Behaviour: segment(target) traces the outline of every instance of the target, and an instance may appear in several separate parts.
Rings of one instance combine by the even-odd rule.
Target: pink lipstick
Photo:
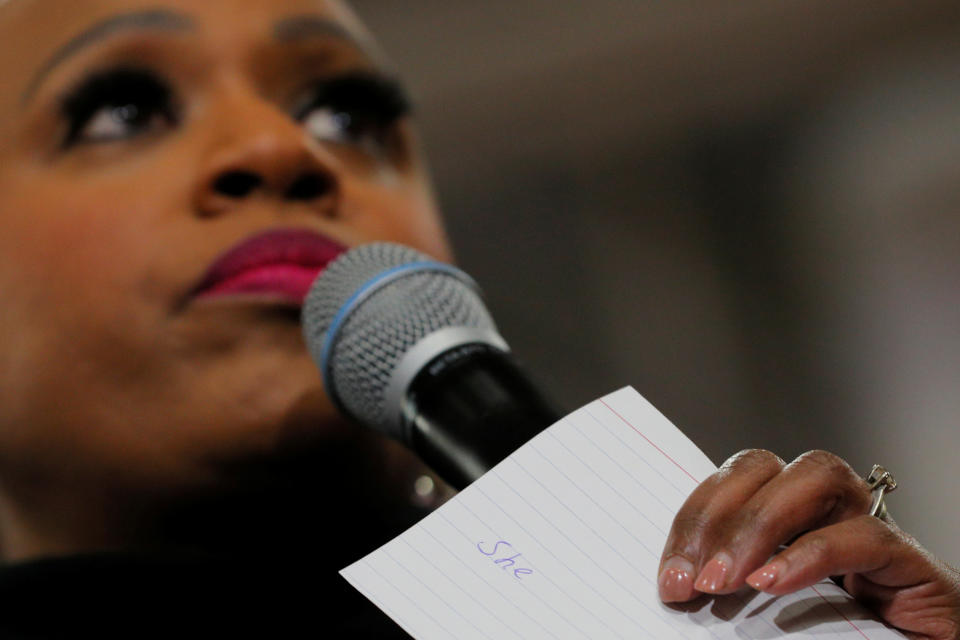
[[[244,241],[225,252],[209,267],[192,292],[193,298],[206,298],[241,295],[264,296],[286,303],[301,305],[313,281],[326,266],[347,248],[342,245],[313,231],[297,229],[282,229],[262,233]]]

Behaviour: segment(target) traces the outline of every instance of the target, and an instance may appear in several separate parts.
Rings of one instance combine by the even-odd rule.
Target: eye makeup
[[[351,144],[385,150],[388,145],[389,133],[398,120],[410,114],[412,110],[410,99],[398,81],[387,76],[369,71],[355,71],[313,81],[292,115],[307,126],[308,130],[323,141]],[[321,117],[323,124],[319,127],[310,125],[317,120]]]
[[[65,127],[60,147],[66,149],[79,145],[121,141],[178,125],[181,119],[181,110],[173,86],[163,76],[149,68],[134,66],[119,66],[90,72],[61,98],[59,108]],[[396,122],[412,111],[408,95],[397,80],[375,71],[358,70],[344,72],[311,81],[289,113],[291,118],[301,123],[310,135],[323,142],[352,146],[380,157],[391,150]]]
[[[82,143],[104,142],[130,138],[158,127],[175,125],[178,120],[173,91],[169,83],[154,71],[145,68],[121,66],[91,73],[61,99],[60,112],[66,124],[66,128],[61,147],[66,148]]]

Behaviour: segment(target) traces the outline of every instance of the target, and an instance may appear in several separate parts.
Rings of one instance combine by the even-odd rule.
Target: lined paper
[[[620,639],[755,640],[786,637],[863,640],[903,638],[857,605],[843,590],[828,581],[797,593],[777,598],[749,590],[717,598],[703,598],[679,608],[661,604],[656,592],[659,557],[674,516],[694,487],[717,469],[696,446],[632,388],[624,388],[583,407],[547,429],[414,527],[343,571],[342,575],[410,634],[419,640],[480,639]]]

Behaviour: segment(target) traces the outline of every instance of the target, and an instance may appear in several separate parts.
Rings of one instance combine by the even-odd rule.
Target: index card
[[[534,438],[469,487],[400,536],[340,573],[416,639],[618,639],[755,640],[786,637],[863,640],[903,638],[857,605],[844,591],[829,581],[791,595],[777,598],[750,590],[718,598],[703,597],[685,606],[662,605],[656,592],[659,558],[674,516],[694,487],[717,469],[696,446],[632,388],[622,389],[579,409]]]

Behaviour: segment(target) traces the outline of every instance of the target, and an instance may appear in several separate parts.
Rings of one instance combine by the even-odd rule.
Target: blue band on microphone
[[[418,261],[404,264],[388,269],[376,275],[360,286],[340,308],[327,330],[321,354],[321,370],[323,374],[323,382],[328,395],[334,402],[338,402],[335,392],[330,386],[329,361],[340,329],[355,309],[370,295],[378,289],[397,279],[418,272],[429,271],[446,273],[471,286],[474,290],[479,292],[479,287],[471,277],[459,269],[448,264],[434,261]]]

